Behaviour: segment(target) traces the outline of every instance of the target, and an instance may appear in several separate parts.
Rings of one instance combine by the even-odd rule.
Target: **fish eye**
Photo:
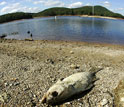
[[[58,95],[58,92],[54,91],[53,93],[52,91],[52,96],[55,97],[59,96]]]

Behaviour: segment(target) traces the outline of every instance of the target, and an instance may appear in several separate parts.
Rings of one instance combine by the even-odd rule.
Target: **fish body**
[[[59,80],[51,87],[49,89],[44,95],[41,101],[44,103],[52,104],[56,103],[61,102],[69,98],[74,95],[87,90],[93,87],[94,77],[95,76],[94,73],[90,72],[82,72],[80,73],[76,73],[64,79]]]

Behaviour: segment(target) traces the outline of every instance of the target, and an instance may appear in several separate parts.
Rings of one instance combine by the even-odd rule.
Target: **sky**
[[[114,12],[123,14],[124,16],[124,0],[0,0],[0,15],[7,14],[5,13],[20,12],[35,12],[33,13],[39,12],[45,9],[53,7],[64,7],[73,8],[85,6],[92,5],[100,5],[105,7],[109,9]]]

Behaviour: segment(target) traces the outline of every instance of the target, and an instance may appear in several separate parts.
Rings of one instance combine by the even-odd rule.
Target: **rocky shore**
[[[17,106],[28,107],[32,106],[37,107],[48,107],[48,105],[41,103],[41,99],[44,93],[48,90],[51,85],[55,83],[58,79],[66,77],[77,72],[89,71],[91,68],[98,67],[104,68],[99,72],[98,72],[96,77],[100,79],[95,82],[95,87],[88,92],[84,94],[83,92],[81,96],[77,96],[76,98],[56,107],[113,107],[116,103],[117,95],[115,99],[115,93],[119,92],[117,87],[119,83],[124,77],[124,69],[123,71],[124,63],[124,46],[111,45],[105,44],[86,43],[78,42],[54,41],[37,40],[33,41],[13,40],[7,40],[1,39],[0,42],[0,106],[11,106],[15,107]],[[121,91],[123,86],[122,85]],[[122,102],[124,105],[123,101]]]

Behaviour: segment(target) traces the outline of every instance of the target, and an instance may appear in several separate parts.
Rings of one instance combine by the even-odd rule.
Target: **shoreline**
[[[120,18],[109,17],[105,16],[96,16],[84,15],[79,16],[81,17],[85,17],[98,18],[109,19],[113,19],[120,20],[120,19],[124,20],[124,19]]]
[[[124,20],[123,18],[116,18],[112,17],[100,16],[96,16],[82,15],[61,15],[64,16],[73,16],[86,17],[97,18],[110,19],[123,20]],[[34,19],[43,18],[54,17],[56,16],[42,16],[38,17],[34,17],[29,19],[23,19],[15,20],[8,22],[0,23],[0,24],[4,24],[14,22],[25,20],[30,20]],[[58,16],[59,18],[59,15]],[[60,17],[61,17],[61,16],[60,15]]]
[[[42,42],[55,43],[64,43],[71,44],[84,45],[97,46],[104,46],[108,47],[106,46],[111,47],[124,48],[124,44],[116,44],[112,43],[114,44],[108,43],[106,43],[102,42],[104,43],[100,42],[94,42],[80,41],[74,41],[68,40],[70,41],[64,40],[34,40],[26,39],[22,40],[14,39],[0,39],[0,41],[5,41],[14,42],[12,41],[17,42],[21,41],[24,42],[33,42],[31,43],[36,42]]]

